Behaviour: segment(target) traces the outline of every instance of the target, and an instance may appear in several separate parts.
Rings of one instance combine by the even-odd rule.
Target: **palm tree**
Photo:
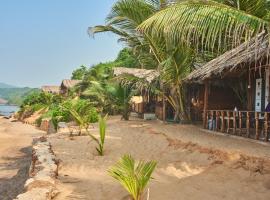
[[[268,32],[269,27],[270,5],[269,0],[217,0],[215,1],[211,0],[207,1],[203,0],[186,0],[174,4],[156,13],[141,24],[138,28],[139,31],[152,37],[164,38],[168,44],[175,46],[180,43],[195,48],[199,51],[209,51],[221,53],[236,46],[245,41],[249,41],[254,36],[263,31]]]
[[[180,119],[187,119],[183,103],[184,96],[183,87],[181,80],[192,67],[191,63],[181,62],[181,59],[186,60],[175,54],[181,51],[183,55],[188,55],[193,56],[191,53],[187,54],[188,51],[182,46],[173,46],[166,43],[163,36],[158,37],[145,33],[138,32],[136,28],[142,23],[154,14],[170,5],[170,1],[146,0],[120,0],[116,2],[107,18],[107,24],[104,26],[97,26],[89,29],[91,33],[94,33],[110,31],[120,36],[120,41],[125,41],[130,48],[137,52],[138,58],[143,67],[149,66],[149,61],[162,75],[164,71],[167,73],[171,72],[173,73],[177,71],[180,78],[167,80],[169,75],[165,76],[161,76],[160,85],[163,94],[175,110],[175,120]],[[177,87],[171,88],[172,85],[177,85]],[[166,80],[162,80],[162,77],[166,77]],[[166,70],[162,69],[166,65]],[[171,74],[171,78],[176,74]],[[170,66],[172,70],[168,70]],[[134,85],[140,85],[139,83]]]
[[[119,36],[119,41],[123,42],[132,49],[136,56],[137,56],[138,60],[143,68],[155,68],[157,64],[154,57],[152,53],[150,53],[150,48],[148,42],[143,34],[139,33],[136,29],[140,24],[155,13],[161,9],[162,5],[164,5],[166,1],[162,0],[161,1],[157,0],[118,0],[114,5],[111,10],[106,19],[106,24],[88,28],[89,35],[93,35],[102,32],[111,32]]]

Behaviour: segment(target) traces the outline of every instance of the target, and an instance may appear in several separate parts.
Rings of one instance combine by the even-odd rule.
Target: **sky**
[[[120,50],[123,46],[117,42],[117,38],[114,34],[106,33],[99,34],[92,38],[87,35],[87,28],[96,25],[104,24],[106,16],[109,12],[113,4],[117,0],[0,0],[0,82],[11,84],[17,86],[39,87],[43,85],[59,85],[62,79],[70,78],[72,71],[81,65],[90,66],[97,63],[114,60]]]

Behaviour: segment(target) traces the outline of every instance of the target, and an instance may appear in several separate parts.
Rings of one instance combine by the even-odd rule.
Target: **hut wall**
[[[209,97],[209,104],[208,109],[211,110],[232,110],[236,107],[239,109],[243,109],[243,104],[242,106],[239,100],[236,96],[234,92],[229,88],[216,87],[212,87],[210,88]]]
[[[142,114],[144,111],[143,106],[144,108],[143,103],[134,103],[134,108],[133,108],[135,112],[140,113],[138,114]]]

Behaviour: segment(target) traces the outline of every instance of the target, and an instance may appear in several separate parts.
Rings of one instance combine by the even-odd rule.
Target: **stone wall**
[[[32,163],[29,172],[30,176],[25,185],[25,193],[18,195],[15,200],[50,200],[58,194],[55,184],[56,179],[58,171],[58,167],[57,163],[55,156],[52,152],[50,143],[47,141],[45,137],[42,137],[33,141]]]

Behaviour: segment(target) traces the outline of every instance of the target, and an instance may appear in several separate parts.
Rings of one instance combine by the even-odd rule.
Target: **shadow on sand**
[[[15,198],[16,196],[24,191],[24,185],[26,181],[29,176],[29,170],[31,162],[31,157],[32,147],[30,146],[28,147],[23,148],[19,151],[23,154],[22,155],[17,157],[3,157],[2,159],[6,161],[5,163],[0,164],[0,170],[3,171],[11,171],[17,170],[17,174],[10,178],[0,178],[0,199],[3,200],[11,200]]]

